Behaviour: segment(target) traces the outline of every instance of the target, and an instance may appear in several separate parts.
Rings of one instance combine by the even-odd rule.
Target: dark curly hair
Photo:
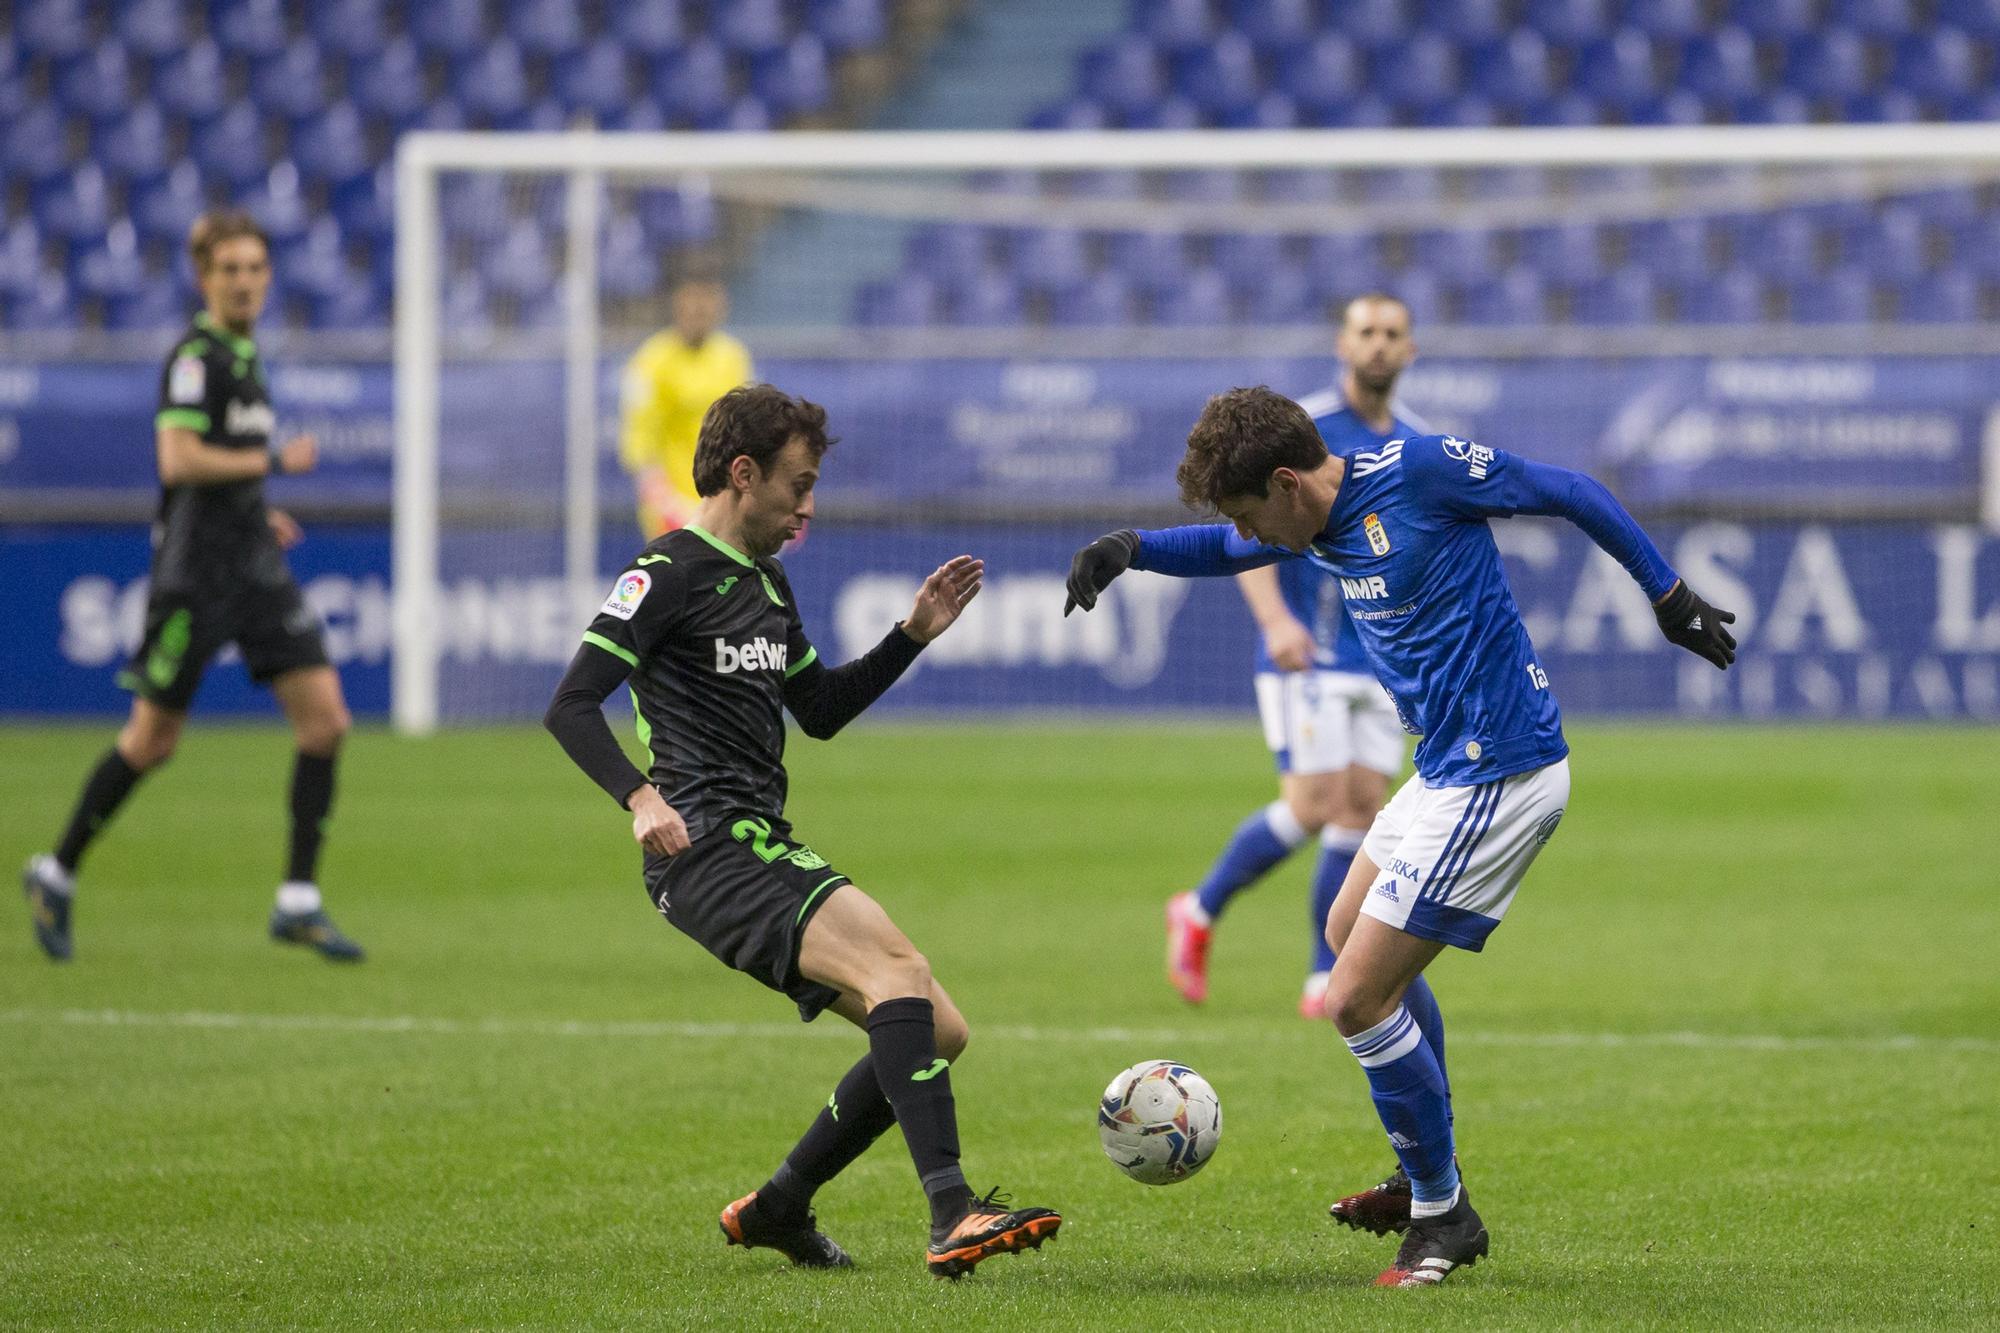
[[[1329,453],[1310,417],[1297,403],[1265,386],[1235,388],[1210,397],[1189,435],[1186,453],[1175,474],[1183,502],[1193,508],[1213,508],[1226,498],[1267,496],[1271,473],[1282,466],[1304,473],[1325,462]]]
[[[795,438],[803,438],[816,463],[837,440],[826,433],[827,413],[822,406],[787,394],[769,384],[750,384],[731,389],[708,408],[700,427],[692,470],[697,493],[704,498],[721,493],[728,485],[730,464],[739,456],[749,456],[761,473],[768,474],[778,454]]]

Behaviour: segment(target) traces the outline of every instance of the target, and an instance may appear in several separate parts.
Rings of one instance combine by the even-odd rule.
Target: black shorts
[[[241,587],[222,592],[158,589],[148,600],[144,638],[127,668],[120,674],[118,683],[161,707],[184,712],[189,708],[208,664],[228,643],[236,643],[253,680],[262,685],[291,670],[330,665],[323,643],[319,617],[305,602],[296,583],[288,579],[279,585]]]
[[[805,926],[833,892],[850,881],[792,835],[788,825],[754,816],[725,822],[693,842],[689,849],[672,858],[645,857],[645,882],[648,894],[667,921],[733,968],[794,999],[802,1020],[810,1022],[839,996],[838,990],[801,976],[797,964]]]

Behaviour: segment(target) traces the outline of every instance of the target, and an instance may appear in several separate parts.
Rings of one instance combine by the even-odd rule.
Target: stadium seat
[[[1476,48],[1468,62],[1470,87],[1503,108],[1517,113],[1547,97],[1551,90],[1550,58],[1547,43],[1539,34],[1527,29],[1518,29],[1500,41]]]
[[[1502,111],[1486,98],[1477,94],[1463,93],[1427,108],[1415,120],[1422,126],[1445,128],[1481,128],[1503,124],[1506,118]]]
[[[590,112],[600,124],[623,113],[632,101],[632,76],[624,49],[613,39],[601,38],[554,61],[552,83],[557,97],[570,109]]]
[[[491,304],[484,285],[475,273],[466,272],[451,275],[444,281],[440,303],[440,322],[443,329],[456,333],[477,333],[489,330],[493,324]]]
[[[1413,324],[1418,327],[1445,322],[1448,311],[1444,285],[1436,278],[1419,270],[1408,270],[1389,275],[1382,282],[1371,285],[1376,289],[1386,291],[1402,302],[1411,313]],[[1334,294],[1336,301],[1343,301],[1357,294],[1355,288]]]
[[[163,57],[183,48],[189,38],[183,7],[177,0],[127,0],[118,6],[113,22],[113,30],[132,52],[150,58]]]
[[[1358,292],[1383,287],[1390,283],[1389,270],[1384,260],[1379,242],[1374,236],[1355,233],[1320,233],[1307,239],[1304,266],[1306,275],[1315,292],[1336,299],[1344,299]]]
[[[1586,127],[1606,123],[1606,114],[1595,99],[1573,90],[1565,90],[1531,105],[1524,110],[1521,117],[1523,124],[1571,127]]]
[[[1632,27],[1656,39],[1682,40],[1694,37],[1708,28],[1702,0],[1631,0],[1626,7],[1625,22]]]
[[[1105,270],[1093,274],[1085,283],[1055,294],[1050,306],[1050,320],[1056,325],[1074,327],[1117,327],[1134,323],[1136,303],[1134,292],[1124,276],[1115,271]]]
[[[308,323],[314,328],[332,332],[355,332],[378,331],[390,322],[391,314],[387,304],[373,284],[356,279],[338,289],[306,297]]]
[[[1801,210],[1790,209],[1727,220],[1724,224],[1735,264],[1752,267],[1772,278],[1797,284],[1816,278],[1826,267],[1830,237],[1821,223]]]
[[[1459,294],[1459,319],[1466,324],[1492,326],[1535,325],[1547,322],[1548,289],[1540,276],[1531,269],[1516,265],[1461,286]]]
[[[84,116],[96,121],[105,121],[121,115],[130,105],[132,98],[132,81],[129,57],[123,44],[115,40],[107,40],[75,56],[64,59],[57,67],[54,90],[58,106],[69,114]]]
[[[398,36],[371,59],[353,64],[349,70],[349,92],[358,108],[369,115],[382,118],[399,125],[418,113],[429,102],[428,79],[422,58],[409,36]]]
[[[310,38],[302,37],[290,42],[279,54],[253,61],[250,88],[252,101],[265,112],[296,121],[320,111],[325,104],[325,70],[318,45]]]
[[[257,220],[274,246],[282,246],[304,236],[311,223],[311,210],[301,190],[298,168],[288,159],[280,158],[272,163],[264,181],[241,197],[241,206]]]
[[[994,259],[992,237],[986,228],[967,223],[935,223],[916,228],[905,241],[905,253],[912,267],[946,285],[961,283],[989,269]]]
[[[781,0],[730,0],[729,4],[711,7],[709,30],[728,50],[749,56],[757,56],[777,51],[791,39],[791,29]]]
[[[735,97],[732,68],[727,54],[713,38],[703,37],[690,43],[656,67],[652,90],[663,109],[678,120],[697,121],[724,111]]]
[[[1107,240],[1106,256],[1109,267],[1122,274],[1135,290],[1147,295],[1155,295],[1177,285],[1188,263],[1184,238],[1178,234],[1165,232],[1121,232],[1112,234]]]
[[[750,89],[768,107],[774,120],[779,121],[824,110],[832,103],[833,82],[824,43],[815,35],[807,31],[795,37],[778,50],[754,57],[751,63]]]
[[[1962,99],[1955,99],[1947,109],[1948,117],[1956,120],[2000,122],[2000,86],[1975,90]]]
[[[1767,317],[1764,284],[1756,273],[1746,268],[1736,267],[1707,278],[1683,285],[1676,291],[1675,300],[1679,319],[1684,322],[1702,324],[1754,324],[1764,322]]]
[[[681,0],[624,0],[609,7],[611,35],[632,53],[651,61],[657,61],[675,52],[688,38]]]
[[[484,0],[427,0],[412,7],[407,18],[407,29],[418,47],[427,54],[454,60],[460,60],[474,55],[485,42],[487,34]]]
[[[288,290],[309,297],[324,296],[356,283],[356,278],[350,271],[338,223],[331,217],[319,217],[297,239],[279,249],[274,266],[284,277]]]
[[[1647,100],[1631,108],[1627,114],[1628,123],[1638,125],[1701,125],[1709,122],[1709,107],[1701,98],[1684,89],[1674,88],[1655,98]]]
[[[1339,34],[1323,34],[1302,48],[1278,56],[1274,88],[1290,96],[1308,118],[1319,120],[1330,110],[1344,106],[1367,91],[1367,73],[1355,42]]]
[[[1208,0],[1133,0],[1129,28],[1143,36],[1162,52],[1174,56],[1192,54],[1210,46],[1217,38]]]
[[[496,241],[508,232],[512,212],[505,179],[499,174],[488,172],[454,172],[444,177],[439,186],[439,214],[443,233],[457,239],[481,242]]]
[[[940,300],[935,282],[920,274],[905,273],[892,278],[873,281],[863,285],[858,293],[856,315],[857,321],[864,326],[877,328],[922,327],[936,323]]]
[[[1228,232],[1216,237],[1212,249],[1212,262],[1238,290],[1250,290],[1264,275],[1289,263],[1284,238],[1271,232]]]
[[[1142,38],[1127,35],[1083,53],[1078,59],[1078,88],[1103,104],[1112,115],[1123,120],[1157,103],[1166,91],[1161,64],[1156,48]]]
[[[888,24],[882,0],[809,0],[806,12],[806,28],[821,39],[830,53],[840,55],[882,46],[887,42]]]
[[[1433,33],[1420,32],[1407,41],[1380,51],[1372,63],[1373,75],[1371,86],[1392,104],[1407,112],[1420,113],[1447,101],[1459,91],[1459,73],[1457,51],[1447,40]]]
[[[81,250],[73,267],[77,289],[84,295],[101,299],[133,295],[144,288],[148,281],[147,269],[139,249],[137,233],[131,222],[122,218],[113,222],[101,240]]]
[[[1837,111],[1835,119],[1842,122],[1869,123],[1910,123],[1926,120],[1923,104],[1901,88],[1886,87],[1844,99],[1835,104]]]
[[[1010,266],[1022,285],[1032,291],[1055,294],[1086,282],[1091,272],[1089,247],[1083,233],[1071,228],[1025,228],[1014,235],[1010,248]]]
[[[1760,92],[1763,83],[1754,40],[1743,28],[1726,26],[1690,39],[1683,47],[1678,80],[1680,86],[1710,102],[1734,102]]]
[[[1931,234],[1922,214],[1913,204],[1892,202],[1865,222],[1847,227],[1839,239],[1842,258],[1883,283],[1907,283],[1932,268]]]
[[[1795,40],[1788,45],[1785,62],[1785,84],[1807,98],[1845,99],[1867,92],[1870,86],[1867,50],[1860,37],[1846,29],[1828,28]]]
[[[292,152],[301,172],[310,180],[334,185],[368,175],[375,165],[360,114],[350,102],[336,101],[323,112],[299,125],[292,137]]]
[[[559,57],[571,54],[581,49],[587,37],[579,7],[573,0],[505,0],[503,27],[524,52],[534,56]]]
[[[1873,319],[1873,291],[1866,274],[1855,268],[1837,268],[1810,281],[1792,286],[1788,294],[1788,314],[1794,322],[1813,324],[1850,324],[1867,322]]]
[[[1257,275],[1254,281],[1237,288],[1245,322],[1254,325],[1280,325],[1322,322],[1326,316],[1326,305],[1301,266],[1284,264]]]
[[[470,58],[460,62],[453,70],[451,81],[453,96],[475,121],[487,119],[497,123],[520,115],[529,107],[531,98],[528,77],[521,49],[511,38],[495,37]]]
[[[1741,123],[1756,124],[1803,124],[1812,121],[1812,108],[1805,96],[1796,90],[1788,87],[1780,87],[1739,99],[1733,105],[1733,119]]]
[[[1611,29],[1604,0],[1528,0],[1525,15],[1527,25],[1553,43],[1574,47],[1579,47],[1603,37]]]
[[[661,276],[660,250],[649,240],[643,225],[634,214],[622,214],[610,218],[603,229],[598,260],[601,288],[604,295],[616,299],[649,296],[659,289]]]
[[[0,230],[0,297],[9,297],[31,292],[43,270],[41,238],[32,221],[24,217],[15,219]]]
[[[1030,117],[1025,128],[1046,131],[1077,130],[1097,130],[1106,128],[1110,123],[1103,107],[1094,101],[1083,97],[1071,97],[1043,108]]]
[[[491,295],[523,301],[533,300],[550,290],[555,284],[556,268],[549,252],[546,230],[534,220],[523,218],[509,224],[498,243],[481,255],[481,272]]]
[[[1263,198],[1274,203],[1299,204],[1321,204],[1337,202],[1341,197],[1340,177],[1336,171],[1322,168],[1277,168],[1264,173],[1260,180],[1260,192]]]
[[[191,225],[207,205],[207,197],[202,188],[199,170],[191,162],[183,160],[176,163],[162,180],[134,187],[128,201],[128,211],[143,239],[162,241],[174,247],[184,244]]]
[[[1425,0],[1420,9],[1424,26],[1440,34],[1460,47],[1498,42],[1513,29],[1505,0]]]
[[[1262,94],[1248,105],[1218,118],[1220,126],[1229,129],[1292,129],[1303,123],[1304,118],[1297,104],[1288,96],[1280,92],[1270,91]]]
[[[1521,235],[1519,249],[1521,260],[1552,282],[1573,286],[1585,284],[1600,277],[1604,270],[1599,231],[1595,226],[1585,223],[1569,223],[1556,226],[1529,229]]]
[[[672,118],[649,93],[625,99],[618,107],[600,114],[597,119],[598,128],[610,131],[653,132],[672,128]]]
[[[1207,112],[1218,117],[1234,114],[1255,103],[1262,90],[1263,80],[1255,50],[1247,38],[1233,31],[1224,33],[1213,42],[1178,59],[1175,64],[1173,82],[1178,90]]]
[[[225,52],[248,57],[268,57],[277,55],[283,50],[290,36],[283,0],[218,0],[211,11],[209,28]]]
[[[1728,20],[1741,26],[1754,37],[1767,40],[1788,41],[1814,32],[1819,26],[1819,0],[1730,0],[1727,13]]]
[[[1247,37],[1261,50],[1275,56],[1310,42],[1319,31],[1319,20],[1314,0],[1227,0],[1224,12],[1228,22]]]
[[[1010,327],[1024,323],[1025,313],[1022,293],[1009,275],[997,269],[989,268],[948,286],[944,308],[944,322],[953,326],[977,328]]]
[[[386,0],[316,0],[307,9],[307,29],[323,50],[353,59],[372,59],[387,46],[390,40],[385,20]]]
[[[1170,93],[1148,105],[1134,109],[1122,118],[1122,129],[1140,131],[1175,131],[1210,127],[1209,118],[1193,101],[1178,93]]]
[[[1385,46],[1404,40],[1413,28],[1412,17],[1406,0],[1344,0],[1340,4],[1328,6],[1327,16],[1335,29],[1367,47]]]
[[[1899,293],[1898,312],[1902,320],[1919,323],[1971,324],[1982,320],[1980,285],[1975,274],[1960,270],[1945,270],[1926,275],[1904,286]]]
[[[420,130],[458,131],[473,128],[472,120],[454,98],[447,94],[441,94],[427,100],[408,116],[393,124],[393,130],[397,134]]]
[[[197,122],[209,120],[222,113],[228,104],[228,80],[220,48],[209,38],[201,38],[179,53],[166,57],[157,64],[151,82],[152,96],[170,113]]]
[[[1851,29],[1864,37],[1893,38],[1922,30],[1910,0],[1832,0],[1825,17],[1831,22]]]
[[[1438,169],[1426,167],[1402,167],[1398,168],[1372,168],[1355,173],[1354,180],[1361,196],[1369,202],[1425,206],[1439,204],[1446,194],[1444,173]]]
[[[1637,224],[1628,234],[1625,249],[1627,263],[1637,265],[1667,281],[1684,285],[1706,280],[1719,265],[1717,230],[1707,219],[1695,217],[1678,217]]]
[[[131,186],[159,179],[166,175],[171,166],[166,119],[155,102],[142,100],[134,104],[126,115],[103,128],[94,138],[94,157]]]
[[[1179,327],[1212,327],[1233,323],[1235,319],[1229,284],[1220,272],[1207,265],[1185,270],[1180,281],[1157,295],[1153,303],[1151,323]]]
[[[1624,116],[1657,97],[1661,91],[1653,40],[1634,29],[1625,28],[1584,48],[1578,57],[1573,77],[1578,87]]]
[[[27,289],[12,296],[7,303],[6,326],[11,331],[30,333],[58,333],[75,331],[79,326],[80,312],[67,281],[60,271],[46,270],[41,272]]]
[[[152,278],[131,292],[105,297],[103,301],[103,322],[106,329],[114,331],[171,331],[184,326],[190,318],[192,304],[182,298],[170,280]]]
[[[1918,98],[1945,101],[1961,98],[1978,89],[1979,57],[1972,41],[1960,30],[1945,28],[1923,33],[1913,33],[1897,43],[1889,77],[1894,86]]]
[[[1484,228],[1452,228],[1416,233],[1411,244],[1412,263],[1450,283],[1461,286],[1475,284],[1497,270],[1495,250],[1497,239],[1494,233]]]
[[[1614,272],[1581,284],[1571,293],[1569,315],[1571,320],[1585,324],[1613,326],[1640,326],[1653,324],[1658,318],[1658,283],[1650,272],[1638,266],[1627,266]]]
[[[90,48],[92,33],[87,7],[82,0],[21,0],[14,8],[12,28],[20,50],[28,56],[62,59],[80,56]]]
[[[94,163],[84,162],[65,176],[55,178],[34,191],[29,202],[39,230],[46,236],[70,245],[91,243],[101,237],[109,226],[111,218],[107,185],[103,170]]]
[[[1169,172],[1161,180],[1166,197],[1182,202],[1218,205],[1238,202],[1243,195],[1246,183],[1243,172],[1219,168],[1196,168]]]
[[[1070,197],[1097,199],[1138,199],[1144,195],[1144,183],[1138,171],[1124,168],[1096,168],[1064,173],[1059,179],[1064,190]]]
[[[247,101],[238,101],[208,123],[196,126],[190,137],[189,153],[207,177],[224,183],[232,190],[247,189],[262,178],[268,159],[266,137],[260,117]]]
[[[635,192],[635,211],[646,231],[657,243],[668,246],[681,246],[712,240],[719,230],[719,219],[713,196],[706,190],[694,188],[683,189],[652,187]]]
[[[1939,0],[1935,16],[1939,22],[1959,28],[1974,38],[1987,41],[2000,40],[2000,0]]]

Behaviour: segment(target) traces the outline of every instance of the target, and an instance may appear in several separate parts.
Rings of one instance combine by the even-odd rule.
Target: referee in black
[[[869,1044],[770,1181],[721,1210],[720,1226],[730,1244],[776,1249],[803,1267],[847,1267],[847,1254],[816,1228],[813,1195],[894,1124],[900,1125],[930,1207],[929,1272],[954,1279],[993,1255],[1038,1247],[1061,1226],[1057,1213],[974,1196],[963,1175],[949,1068],[968,1043],[967,1024],[923,957],[876,902],[803,840],[786,820],[785,710],[814,738],[829,738],[882,694],[979,592],[984,565],[968,555],[949,561],[923,581],[909,616],[863,657],[830,669],[806,637],[785,572],[774,556],[810,519],[821,458],[830,446],[824,409],[762,384],[731,389],[707,409],[692,463],[699,503],[693,522],[650,543],[619,576],[550,704],[545,723],[579,767],[632,815],[648,895],[667,921],[731,966],[790,998],[807,1021],[829,1009],[865,1030]],[[629,678],[651,775],[641,775],[619,748],[600,708]]]
[[[91,773],[55,850],[31,858],[22,873],[37,941],[52,960],[72,957],[71,915],[76,874],[85,850],[143,777],[172,756],[204,671],[220,649],[235,642],[253,679],[277,695],[297,746],[290,791],[291,832],[287,866],[268,925],[273,939],[311,948],[330,960],[358,961],[364,951],[325,914],[316,880],[316,864],[333,797],[336,754],[350,723],[337,674],[327,661],[318,616],[306,605],[281,553],[302,538],[296,522],[265,502],[264,477],[309,472],[316,464],[316,441],[304,435],[272,448],[273,414],[253,330],[271,284],[270,246],[258,224],[242,211],[203,214],[191,228],[189,246],[205,306],[178,341],[163,370],[154,438],[161,486],[143,642],[119,682],[135,694],[128,721]]]

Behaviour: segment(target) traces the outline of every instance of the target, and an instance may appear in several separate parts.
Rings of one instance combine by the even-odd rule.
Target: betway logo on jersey
[[[224,433],[233,436],[269,436],[275,428],[276,422],[274,410],[266,404],[249,404],[232,400],[225,410]]]
[[[787,666],[788,648],[786,644],[763,638],[756,639],[739,646],[729,644],[720,637],[714,640],[715,654],[715,671],[719,674],[731,674],[740,671],[784,670]]]
[[[1385,579],[1380,576],[1372,576],[1353,578],[1343,576],[1339,580],[1344,598],[1351,600],[1381,600],[1389,597]]]

